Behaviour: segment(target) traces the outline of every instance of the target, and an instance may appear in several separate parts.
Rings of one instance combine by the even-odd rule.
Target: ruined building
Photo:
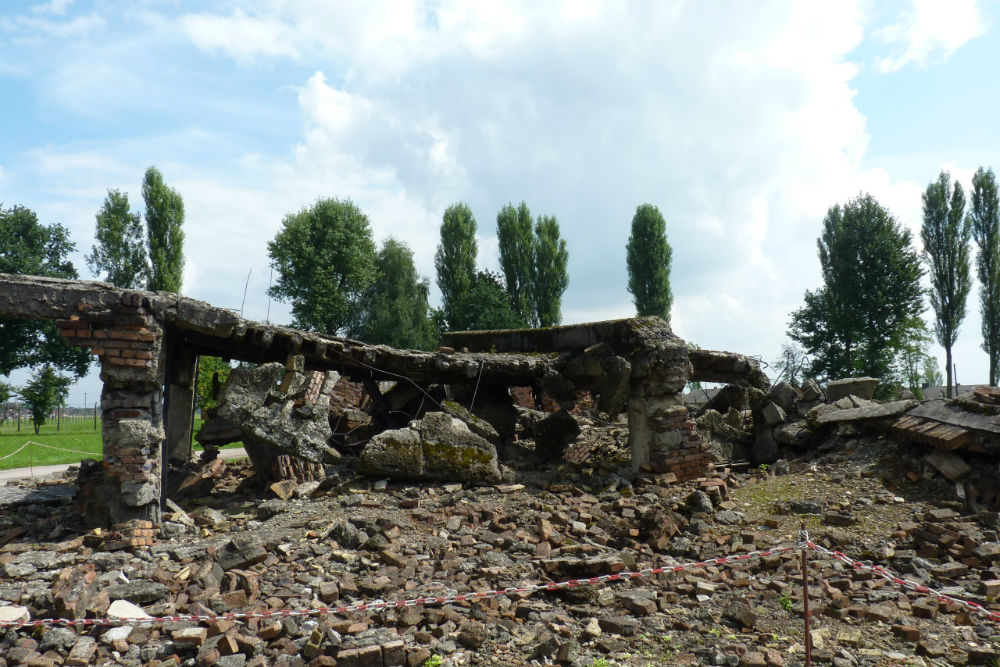
[[[556,400],[563,409],[571,407],[578,390],[590,390],[599,410],[613,416],[627,411],[633,469],[672,473],[682,480],[703,475],[711,464],[679,395],[688,380],[735,382],[766,388],[767,381],[755,362],[739,355],[689,349],[659,318],[640,318],[531,330],[447,333],[443,341],[448,347],[433,353],[401,350],[248,321],[231,311],[175,294],[119,289],[103,283],[0,274],[0,316],[54,320],[68,344],[89,348],[100,362],[102,380],[103,476],[86,490],[102,507],[87,519],[97,521],[160,520],[171,461],[184,462],[190,458],[197,357],[202,354],[257,363],[291,361],[293,373],[325,372],[309,376],[302,387],[281,387],[286,395],[316,395],[342,376],[361,382],[377,397],[379,380],[404,380],[416,386],[445,385],[474,391],[484,420],[509,408],[511,387],[532,387]],[[320,463],[324,453],[321,448],[293,452],[298,456]],[[279,410],[293,410],[302,405],[288,400]],[[507,427],[495,418],[498,433]],[[281,377],[277,370],[268,383]]]

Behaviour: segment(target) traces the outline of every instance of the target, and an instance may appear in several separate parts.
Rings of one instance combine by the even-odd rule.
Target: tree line
[[[976,247],[975,263],[982,320],[982,347],[989,357],[988,384],[996,386],[1000,351],[1000,202],[994,170],[980,167],[972,178],[971,202],[967,202],[963,187],[944,170],[922,193],[922,256],[913,248],[911,234],[869,193],[828,209],[817,244],[824,286],[805,293],[803,306],[792,313],[787,335],[803,348],[805,359],[793,347],[786,347],[778,366],[791,379],[800,372],[827,379],[863,375],[881,378],[880,391],[885,396],[897,385],[919,390],[921,382],[938,380],[937,361],[926,352],[931,337],[923,317],[926,295],[935,316],[931,331],[945,351],[947,396],[951,398],[955,381],[952,354],[966,311],[967,299],[972,287],[972,241]],[[926,290],[920,284],[926,274],[931,287]]]
[[[268,295],[291,304],[293,323],[298,328],[401,348],[434,349],[441,331],[557,326],[562,321],[561,299],[569,284],[567,247],[555,215],[533,215],[525,202],[503,205],[496,217],[500,274],[478,267],[477,221],[467,203],[452,204],[443,214],[434,266],[443,304],[438,308],[429,307],[430,280],[417,275],[412,251],[405,243],[389,237],[377,249],[367,215],[348,199],[325,198],[284,218],[276,235],[266,246],[277,278]],[[184,204],[180,193],[167,185],[159,169],[148,167],[141,183],[144,212],[133,211],[127,193],[110,188],[95,218],[95,241],[85,260],[93,276],[122,288],[180,292],[183,284]],[[67,346],[53,323],[0,317],[0,376],[25,366],[39,369],[19,394],[47,396],[49,401],[64,401],[70,380],[54,372],[60,370],[82,378],[91,362],[87,350]],[[67,257],[76,247],[61,224],[43,225],[32,210],[19,206],[0,208],[0,272],[76,279],[80,276]],[[671,253],[663,218],[656,206],[645,204],[637,207],[628,244],[628,285],[639,315],[657,315],[669,319],[672,298],[669,280]],[[210,376],[228,371],[227,362],[207,357],[198,381],[201,403],[210,404]],[[12,394],[16,389],[0,383],[0,393]]]

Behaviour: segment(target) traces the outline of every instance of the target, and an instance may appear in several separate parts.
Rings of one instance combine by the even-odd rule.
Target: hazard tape
[[[733,565],[754,559],[791,552],[803,548],[802,543],[791,546],[777,547],[672,566],[664,566],[557,582],[508,587],[500,589],[449,596],[433,596],[394,601],[377,600],[372,602],[336,607],[322,607],[310,609],[251,612],[234,612],[216,615],[198,615],[190,614],[150,617],[61,619],[40,619],[25,621],[0,620],[0,628],[9,627],[17,628],[24,627],[57,626],[78,627],[151,624],[177,622],[212,622],[223,620],[273,619],[278,618],[319,616],[420,606],[432,606],[479,600],[509,595],[530,594],[543,591],[552,591],[635,579],[655,575],[673,573],[721,565]]]
[[[923,584],[902,578],[881,566],[851,558],[842,552],[825,548],[811,541],[805,531],[800,531],[796,545],[776,547],[671,566],[664,566],[554,582],[511,587],[449,596],[431,596],[392,601],[379,600],[336,607],[250,612],[233,612],[215,615],[182,614],[166,616],[109,618],[10,620],[0,620],[0,628],[16,628],[50,626],[81,627],[127,625],[147,625],[175,622],[214,622],[222,620],[241,621],[253,619],[275,619],[297,617],[321,616],[421,606],[433,606],[513,595],[528,595],[544,591],[555,591],[585,586],[596,586],[602,584],[723,565],[735,565],[751,560],[808,548],[843,562],[856,570],[867,570],[897,585],[932,596],[944,603],[961,606],[994,622],[1000,622],[1000,613],[989,610],[980,604],[948,595]]]
[[[29,444],[49,449],[70,453],[93,456],[101,453],[99,452],[91,452],[79,450],[69,449],[66,448],[53,446],[42,443],[31,441],[29,441],[25,444]]]
[[[27,447],[32,443],[29,441],[23,444],[17,449],[10,453],[4,456],[0,457],[0,461],[7,459],[15,455]]]
[[[900,577],[881,566],[866,562],[853,559],[838,551],[825,548],[807,539],[804,543],[811,549],[826,554],[850,566],[856,570],[868,570],[888,581],[917,592],[930,595],[943,602],[964,607],[969,610],[982,615],[992,622],[1000,622],[1000,613],[989,610],[979,603],[968,601],[945,594],[926,585]]]

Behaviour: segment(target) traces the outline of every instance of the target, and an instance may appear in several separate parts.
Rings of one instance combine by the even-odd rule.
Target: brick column
[[[162,326],[146,312],[140,292],[123,292],[118,303],[107,309],[94,310],[84,302],[78,306],[79,313],[57,323],[64,337],[72,345],[90,347],[101,363],[101,377],[104,383],[101,399],[104,480],[90,488],[90,495],[82,500],[90,524],[107,525],[136,520],[160,521],[161,455],[164,438],[162,416],[163,388]]]
[[[701,476],[711,469],[710,457],[688,416],[688,412],[682,401],[680,394],[691,373],[691,366],[685,345],[669,343],[636,350],[631,360],[630,390],[628,402],[629,437],[634,471],[644,470],[654,473],[672,473],[681,481]]]

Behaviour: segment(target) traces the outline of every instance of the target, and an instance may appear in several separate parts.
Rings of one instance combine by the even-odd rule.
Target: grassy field
[[[15,423],[7,421],[0,425],[0,469],[8,469],[71,463],[76,463],[85,458],[102,459],[102,446],[99,420],[95,431],[93,418],[74,418],[63,419],[58,432],[55,422],[45,424],[36,436],[31,422],[22,420],[19,433]],[[195,433],[202,424],[202,419],[196,419],[194,425]],[[196,443],[194,449],[202,449]]]

